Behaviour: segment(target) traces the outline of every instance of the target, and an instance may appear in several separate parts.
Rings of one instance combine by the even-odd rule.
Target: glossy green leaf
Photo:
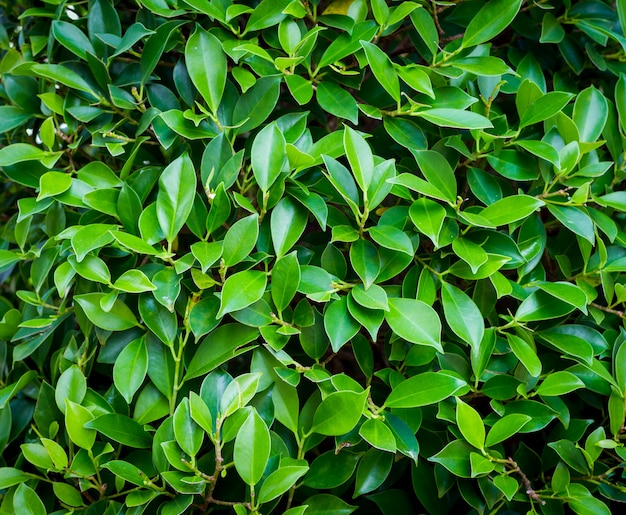
[[[172,162],[162,173],[159,179],[159,187],[156,205],[156,211],[159,225],[169,243],[173,242],[185,223],[192,209],[196,187],[196,176],[193,164],[188,154],[184,154]]]
[[[216,113],[223,95],[226,82],[227,68],[227,62],[220,40],[211,33],[204,30],[198,24],[187,42],[185,49],[185,59],[189,76],[212,112]]]
[[[481,8],[468,25],[462,40],[462,46],[466,48],[480,44],[493,38],[503,31],[513,20],[519,11],[522,4],[522,0],[491,0]]]
[[[73,297],[84,312],[88,319],[96,326],[109,331],[122,331],[138,325],[137,319],[131,310],[125,303],[118,299],[108,311],[104,311],[101,306],[101,302],[105,294],[101,293],[90,293]]]
[[[256,213],[240,219],[231,226],[224,237],[222,249],[222,258],[226,266],[233,266],[245,259],[251,253],[255,246],[257,241],[259,228],[258,227],[258,216]]]
[[[347,296],[342,296],[338,299],[330,303],[324,312],[324,329],[329,338],[334,352],[336,352],[359,332],[360,326],[348,312],[347,300]]]
[[[271,473],[264,481],[259,492],[258,499],[258,503],[265,503],[273,500],[288,491],[297,481],[301,477],[308,471],[308,467],[304,466],[288,466],[280,467],[280,468]]]
[[[270,220],[270,229],[275,252],[278,258],[283,256],[297,243],[305,229],[308,218],[308,214],[301,204],[289,197],[285,197],[273,208]]]
[[[473,300],[460,289],[448,283],[442,282],[442,301],[445,317],[453,332],[474,349],[478,349],[483,339],[484,331],[484,323],[483,316]]]
[[[523,414],[510,414],[496,421],[490,429],[485,442],[486,447],[490,447],[506,440],[515,435],[531,420],[530,416]]]
[[[236,437],[234,447],[234,459],[235,469],[245,483],[249,485],[254,485],[259,482],[265,469],[270,453],[270,434],[267,426],[256,410],[251,409],[246,419],[239,430]]]
[[[349,391],[340,391],[331,393],[324,399],[315,412],[313,419],[313,425],[310,431],[329,436],[336,436],[345,434],[349,432],[356,426],[360,419],[366,404],[368,392],[367,390],[360,393]]]
[[[510,347],[513,353],[520,361],[532,377],[537,377],[541,374],[542,366],[541,362],[532,346],[523,339],[515,335],[507,334],[507,339]]]
[[[396,386],[386,399],[384,406],[391,408],[413,408],[437,403],[451,396],[466,384],[464,381],[454,376],[439,372],[424,372],[403,381]]]
[[[113,380],[116,387],[129,405],[134,395],[141,386],[148,371],[148,353],[144,338],[140,338],[135,340],[122,349],[115,362],[113,369]]]
[[[441,344],[441,323],[437,314],[433,309],[422,301],[405,298],[388,298],[389,311],[385,312],[385,318],[392,330],[400,337],[412,343],[429,346],[443,352]]]
[[[147,433],[139,423],[129,417],[119,414],[105,414],[93,419],[84,425],[85,427],[96,430],[111,439],[124,445],[136,448],[149,448],[152,444],[152,439],[149,433]]]
[[[242,309],[252,304],[260,299],[265,291],[267,283],[267,276],[264,272],[256,270],[246,270],[248,271],[238,272],[227,278],[222,288],[220,308],[217,317],[220,318],[228,313]]]
[[[469,443],[478,449],[483,449],[485,444],[485,428],[480,414],[471,406],[459,398],[457,398],[456,422],[462,435]]]
[[[276,261],[272,271],[271,282],[271,291],[272,299],[279,312],[284,310],[289,304],[295,296],[301,278],[300,267],[296,252],[292,252]]]
[[[367,61],[376,79],[387,92],[396,102],[400,103],[400,86],[398,76],[391,61],[385,52],[375,45],[361,40],[361,45],[364,49]]]
[[[521,114],[520,125],[520,129],[547,119],[555,115],[565,107],[574,96],[570,93],[558,91],[554,91],[541,96],[531,104],[525,112]]]
[[[359,429],[359,435],[371,445],[380,450],[395,453],[396,449],[396,440],[391,430],[379,419],[369,419],[363,423]]]

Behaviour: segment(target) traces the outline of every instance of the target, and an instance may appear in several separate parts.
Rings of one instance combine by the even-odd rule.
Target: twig
[[[516,461],[509,457],[506,461],[511,468],[511,470],[519,475],[526,490],[526,494],[533,500],[541,504],[541,505],[545,505],[547,503],[541,499],[534,489],[532,487],[530,481],[524,473],[519,466]]]
[[[593,302],[589,305],[600,310],[617,316],[623,319],[626,319],[626,314],[622,311],[616,310]]]

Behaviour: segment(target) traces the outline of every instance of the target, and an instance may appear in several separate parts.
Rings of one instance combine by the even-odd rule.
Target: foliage
[[[608,514],[626,500],[624,422],[626,391],[626,263],[624,138],[626,134],[626,1],[516,0],[421,1],[339,0],[329,5],[315,1],[93,0],[6,0],[0,20],[0,152],[2,224],[0,251],[0,394],[0,513],[173,514],[210,512],[315,514],[447,512]]]

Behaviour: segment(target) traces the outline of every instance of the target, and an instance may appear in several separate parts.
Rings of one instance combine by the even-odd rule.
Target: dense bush
[[[626,292],[626,209],[624,139],[626,132],[626,1],[514,0],[423,1],[339,0],[325,6],[315,1],[97,0],[5,0],[0,19],[0,152],[2,224],[0,248],[0,449],[0,513],[172,514],[213,512],[314,514],[383,513],[617,513],[625,500]]]

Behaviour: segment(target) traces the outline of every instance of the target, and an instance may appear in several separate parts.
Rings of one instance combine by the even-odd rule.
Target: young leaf
[[[185,223],[192,209],[196,188],[196,175],[193,164],[188,154],[185,153],[170,164],[162,173],[159,179],[159,187],[156,204],[156,212],[159,225],[169,243],[172,243]]]
[[[265,291],[267,283],[267,276],[265,272],[254,270],[245,270],[247,271],[238,272],[227,278],[222,288],[220,309],[216,318],[220,318],[228,313],[242,309],[252,304],[260,299]]]
[[[464,438],[473,446],[480,450],[484,449],[485,441],[485,427],[480,415],[474,408],[467,404],[459,398],[457,399],[456,422]]]
[[[185,59],[189,76],[212,112],[216,114],[222,98],[226,82],[227,68],[227,61],[220,40],[212,34],[202,29],[201,25],[196,25],[196,29],[189,38],[185,47]]]
[[[505,29],[513,20],[519,11],[523,0],[491,0],[480,9],[470,22],[463,37],[462,46],[466,48],[478,45],[492,39]]]
[[[253,407],[248,413],[248,415],[238,432],[235,440],[233,456],[235,468],[245,483],[252,486],[259,482],[265,469],[270,453],[270,434],[266,424]]]

